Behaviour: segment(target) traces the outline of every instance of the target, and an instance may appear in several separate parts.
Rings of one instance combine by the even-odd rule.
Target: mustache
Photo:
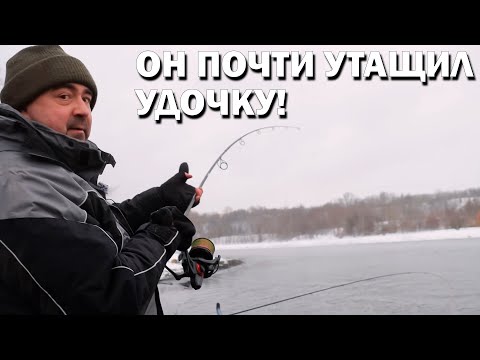
[[[87,127],[87,117],[80,116],[76,116],[71,118],[67,121],[67,127],[70,128],[86,129]]]

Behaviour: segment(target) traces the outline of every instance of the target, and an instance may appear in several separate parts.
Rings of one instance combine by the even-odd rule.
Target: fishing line
[[[404,275],[421,274],[425,275],[429,275],[437,277],[446,282],[449,288],[450,292],[450,309],[452,313],[451,302],[455,300],[453,300],[453,295],[452,288],[449,281],[445,278],[437,274],[428,272],[402,272],[400,273],[395,273],[362,279],[328,287],[306,293],[287,298],[273,302],[232,313],[226,315],[235,315],[251,311],[283,302],[310,295],[321,292],[338,288],[351,285],[357,283],[370,281],[382,278]],[[216,311],[218,315],[223,315],[221,309],[220,303],[216,303]]]

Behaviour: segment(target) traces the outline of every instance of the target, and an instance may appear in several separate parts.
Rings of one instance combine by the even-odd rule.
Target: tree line
[[[299,207],[275,209],[260,207],[254,207],[244,210],[238,210],[222,213],[211,213],[201,214],[193,210],[190,215],[197,229],[197,236],[216,238],[227,237],[231,239],[237,238],[246,241],[262,241],[268,239],[288,240],[296,237],[309,238],[322,234],[333,233],[336,237],[371,235],[426,230],[445,229],[480,226],[480,187],[461,191],[439,192],[432,194],[408,195],[397,195],[383,192],[377,195],[361,198],[346,192],[342,198],[317,207]]]

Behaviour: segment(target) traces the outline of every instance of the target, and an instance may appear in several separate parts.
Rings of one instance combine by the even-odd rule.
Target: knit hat
[[[79,60],[69,55],[58,45],[35,45],[23,49],[9,59],[6,65],[6,71],[5,84],[0,94],[0,101],[13,107],[19,110],[26,106],[45,91],[54,87],[67,83],[77,83],[88,87],[92,92],[91,108],[92,110],[96,102],[97,94],[97,87],[91,75],[83,63]]]

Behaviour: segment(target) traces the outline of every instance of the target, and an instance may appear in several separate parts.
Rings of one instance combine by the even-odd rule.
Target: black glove
[[[176,206],[184,214],[192,199],[195,194],[195,187],[190,185],[186,184],[187,179],[185,176],[185,172],[189,172],[188,164],[185,162],[179,166],[179,172],[172,177],[159,187],[160,195],[166,205],[171,206]],[[194,207],[199,204],[196,200],[192,207]]]
[[[177,235],[180,239],[177,248],[178,251],[186,251],[191,245],[194,236],[196,232],[195,226],[177,207],[173,206],[166,206],[152,213],[150,217],[152,224],[162,226],[173,227],[180,233]]]

